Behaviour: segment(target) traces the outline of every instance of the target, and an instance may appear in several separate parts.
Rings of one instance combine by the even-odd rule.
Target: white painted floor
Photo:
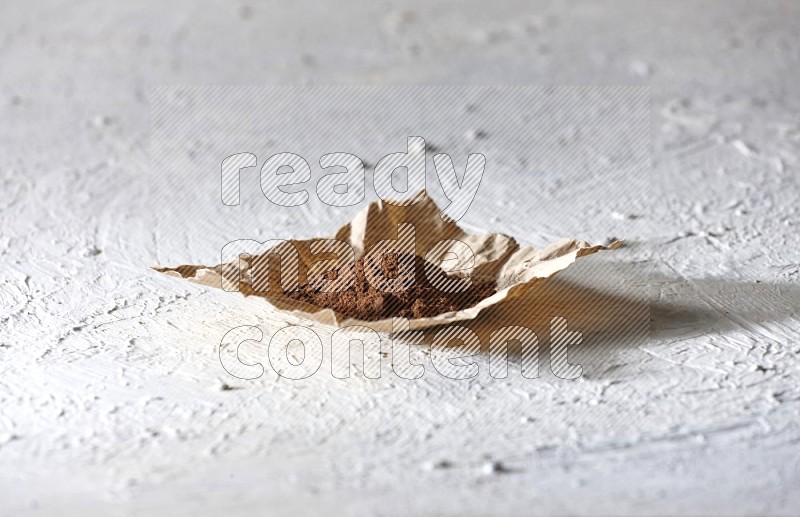
[[[698,515],[796,515],[800,506],[800,230],[800,4],[793,2],[488,2],[327,3],[180,2],[168,10],[161,2],[10,2],[0,8],[0,514],[185,514],[508,515],[549,514]],[[416,382],[317,375],[304,382],[287,381],[270,372],[253,382],[231,380],[220,367],[215,344],[231,325],[251,322],[278,329],[280,315],[230,295],[159,276],[147,268],[161,258],[152,227],[149,185],[150,86],[178,84],[540,84],[649,85],[652,89],[652,189],[643,207],[616,206],[613,185],[584,194],[600,200],[592,213],[566,216],[531,205],[523,218],[491,201],[508,184],[488,179],[466,222],[481,230],[504,231],[538,247],[562,235],[587,239],[624,238],[629,245],[618,251],[586,258],[549,289],[579,289],[599,273],[608,278],[650,276],[651,336],[641,341],[605,339],[603,347],[583,349],[588,374],[574,383],[556,378],[452,381],[431,374]],[[328,232],[344,220],[285,220],[289,232]],[[596,290],[579,298],[613,306],[615,293]]]

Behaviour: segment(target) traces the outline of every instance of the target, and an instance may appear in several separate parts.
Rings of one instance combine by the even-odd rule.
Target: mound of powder
[[[368,263],[362,258],[349,267],[325,272],[309,283],[300,286],[295,290],[284,292],[284,296],[324,308],[329,308],[348,317],[369,321],[395,317],[418,318],[435,316],[447,312],[468,308],[497,292],[493,282],[473,282],[465,289],[458,292],[450,292],[442,286],[444,282],[457,282],[459,277],[449,276],[440,268],[420,257],[405,254],[385,253],[378,263]],[[343,289],[332,291],[335,285],[341,285]],[[406,266],[413,262],[413,269]],[[382,288],[377,290],[373,284]]]

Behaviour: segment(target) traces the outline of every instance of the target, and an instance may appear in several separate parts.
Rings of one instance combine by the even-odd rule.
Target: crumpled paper
[[[473,280],[494,282],[498,291],[470,308],[444,313],[431,317],[409,319],[409,329],[415,330],[477,318],[488,307],[504,304],[513,304],[515,299],[566,268],[579,258],[599,251],[618,248],[623,242],[615,241],[607,246],[591,245],[586,242],[568,238],[562,239],[542,249],[521,245],[512,237],[497,233],[469,234],[453,222],[442,218],[440,208],[424,193],[420,193],[415,204],[404,206],[394,205],[380,200],[372,202],[351,221],[338,229],[332,238],[351,244],[357,260],[378,241],[397,238],[397,228],[400,223],[411,223],[415,226],[416,254],[423,257],[438,242],[444,240],[458,240],[468,245],[474,253],[474,266],[468,274]],[[238,272],[239,291],[246,296],[254,296],[264,300],[279,310],[307,319],[338,327],[361,325],[380,332],[392,332],[392,318],[366,321],[349,318],[330,309],[323,308],[278,295],[256,293],[249,284],[248,268],[258,257],[242,259],[216,266],[188,265],[173,267],[153,267],[156,271],[210,287],[223,288],[223,282],[230,282],[230,271]],[[319,239],[289,240],[297,248],[300,258],[301,282],[305,281],[305,272],[315,260],[309,249],[311,244]],[[465,265],[463,256],[447,262],[448,270],[464,269]]]

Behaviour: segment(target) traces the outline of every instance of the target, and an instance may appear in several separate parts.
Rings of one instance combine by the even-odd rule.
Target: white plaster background
[[[231,2],[179,2],[169,9],[159,2],[11,2],[0,5],[0,460],[0,513],[115,514],[119,513],[217,514],[223,512],[385,514],[796,514],[800,503],[799,273],[800,131],[800,4],[793,2],[461,2],[456,6],[432,2],[262,5]],[[607,205],[585,220],[586,233],[624,237],[633,244],[613,256],[590,258],[565,280],[585,278],[602,262],[608,271],[637,262],[652,269],[653,328],[645,345],[604,349],[607,368],[572,384],[558,379],[452,382],[430,374],[417,383],[315,376],[305,384],[280,381],[273,374],[222,392],[215,343],[232,322],[279,319],[229,295],[161,279],[146,269],[157,252],[148,215],[149,86],[155,84],[299,84],[644,84],[653,86],[653,199],[646,212]],[[522,236],[537,246],[552,239],[561,222],[503,217],[482,190],[472,210],[491,229]],[[336,223],[297,220],[296,229],[331,229]]]

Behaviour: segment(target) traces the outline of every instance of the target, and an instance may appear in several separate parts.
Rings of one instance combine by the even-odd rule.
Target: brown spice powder
[[[419,318],[435,316],[447,312],[468,308],[497,292],[493,282],[473,282],[466,290],[459,292],[446,292],[431,285],[429,277],[455,279],[455,276],[449,276],[440,268],[420,257],[385,252],[379,264],[367,265],[363,258],[343,270],[331,270],[323,273],[317,281],[302,285],[296,290],[284,292],[287,297],[324,308],[329,308],[348,317],[369,321],[393,317]],[[411,279],[402,279],[401,261],[413,261],[413,285],[389,292],[376,289],[368,280],[368,272],[370,278],[380,278],[380,274],[400,285],[411,284]],[[340,282],[346,289],[335,292],[323,292],[323,288],[327,286],[328,291]],[[366,271],[370,266],[374,271]]]

